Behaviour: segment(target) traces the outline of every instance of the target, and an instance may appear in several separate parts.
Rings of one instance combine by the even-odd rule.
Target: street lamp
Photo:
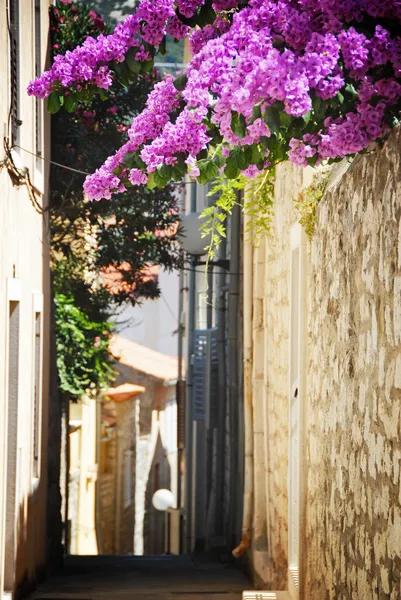
[[[178,233],[178,239],[183,250],[190,256],[193,266],[200,265],[207,265],[211,267],[219,267],[225,270],[229,270],[229,260],[219,259],[215,261],[200,261],[199,258],[207,254],[206,248],[211,244],[211,234],[205,235],[202,233],[201,226],[200,213],[195,212],[191,212],[182,217]]]

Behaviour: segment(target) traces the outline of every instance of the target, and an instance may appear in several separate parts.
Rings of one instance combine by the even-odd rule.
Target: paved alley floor
[[[66,559],[64,568],[38,588],[35,593],[29,596],[29,600],[160,600],[241,600],[243,590],[251,588],[248,580],[244,574],[233,566],[210,562],[206,559],[190,557],[135,557],[131,556],[83,557],[74,556]]]

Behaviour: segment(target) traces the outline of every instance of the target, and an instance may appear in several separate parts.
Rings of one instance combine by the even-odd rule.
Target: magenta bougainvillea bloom
[[[112,34],[87,39],[81,47],[56,58],[50,69],[29,85],[28,93],[54,102],[54,95],[76,94],[78,103],[86,94],[108,89],[114,77],[125,78],[140,76],[150,67],[157,52],[162,50],[166,32],[179,40],[188,36],[192,57],[184,72],[174,80],[170,77],[155,86],[144,112],[135,118],[129,130],[129,142],[86,180],[85,191],[90,199],[108,198],[130,185],[162,186],[172,179],[179,180],[186,173],[204,183],[223,169],[229,179],[242,173],[250,177],[282,160],[288,159],[299,165],[317,165],[323,160],[334,161],[364,150],[399,121],[401,102],[401,5],[399,0],[250,0],[246,3],[230,0],[142,0],[135,12],[118,25]]]

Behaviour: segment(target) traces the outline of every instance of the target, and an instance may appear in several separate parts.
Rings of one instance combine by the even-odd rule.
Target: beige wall
[[[300,318],[306,321],[297,343],[302,369],[299,384],[301,406],[300,417],[304,430],[297,441],[299,452],[299,524],[300,538],[299,565],[300,593],[292,584],[293,578],[288,575],[290,527],[289,500],[294,481],[290,468],[290,443],[289,410],[291,402],[291,328],[296,304],[291,294],[291,248],[297,219],[291,203],[302,187],[310,183],[311,171],[284,165],[277,170],[275,211],[273,233],[253,249],[253,313],[245,316],[252,329],[253,350],[251,355],[253,412],[254,486],[253,543],[250,556],[257,581],[267,589],[292,589],[292,597],[310,600],[379,600],[400,598],[401,542],[400,418],[401,406],[401,228],[401,170],[400,165],[401,131],[396,129],[382,148],[334,168],[324,197],[319,206],[317,227],[312,243],[304,246],[304,269],[300,275],[304,286],[304,301],[298,300]]]
[[[325,598],[368,600],[401,597],[400,577],[401,561],[400,425],[401,393],[401,130],[394,130],[384,147],[367,156],[357,158],[342,177],[338,177],[327,191],[318,213],[318,224],[311,251],[310,318],[310,364],[308,372],[308,401],[309,461],[306,541],[307,571],[307,598],[318,600]]]
[[[17,439],[15,443],[17,472],[15,486],[17,495],[15,508],[16,550],[15,588],[27,588],[45,567],[46,551],[47,421],[49,383],[48,365],[49,339],[49,290],[47,217],[38,213],[33,206],[25,186],[14,187],[5,167],[0,173],[0,424],[0,576],[0,599],[4,588],[5,536],[6,512],[6,498],[10,496],[12,480],[6,469],[8,451],[13,445],[13,440],[6,435],[13,430],[8,420],[9,385],[8,369],[9,302],[12,298],[20,300]],[[20,0],[21,27],[20,32],[20,117],[23,123],[20,129],[20,146],[35,152],[34,100],[26,95],[25,88],[34,73],[34,29],[33,25],[34,1]],[[39,477],[33,478],[33,432],[34,364],[34,311],[42,313],[42,358],[41,416],[40,420],[41,440],[40,466]],[[0,87],[0,124],[2,135],[6,135],[10,100],[8,38],[5,0],[0,1],[0,75],[2,83]],[[32,182],[39,191],[37,198],[41,208],[46,205],[48,171],[46,163],[39,164],[33,156],[17,149],[13,154],[15,165],[20,168],[28,168]],[[42,28],[42,63],[44,67],[47,50],[48,15],[48,2],[43,0],[41,4]],[[49,141],[49,120],[44,116],[44,155],[48,157]],[[2,144],[0,161],[5,158]]]

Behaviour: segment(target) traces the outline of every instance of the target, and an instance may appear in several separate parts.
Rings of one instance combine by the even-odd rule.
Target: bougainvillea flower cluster
[[[401,5],[399,0],[253,0],[243,3],[233,0],[142,0],[135,13],[117,26],[113,34],[87,40],[81,47],[54,62],[51,69],[30,85],[29,93],[44,97],[56,91],[61,94],[88,86],[107,88],[118,70],[114,63],[128,63],[137,74],[141,70],[131,62],[152,59],[162,46],[167,31],[179,40],[188,36],[193,56],[182,75],[158,84],[144,113],[135,119],[129,131],[130,141],[85,182],[85,191],[91,199],[106,198],[132,184],[164,185],[173,178],[178,180],[186,172],[203,184],[223,170],[229,179],[242,173],[249,176],[289,158],[297,165],[317,165],[323,160],[336,161],[364,150],[398,123],[401,104]]]

